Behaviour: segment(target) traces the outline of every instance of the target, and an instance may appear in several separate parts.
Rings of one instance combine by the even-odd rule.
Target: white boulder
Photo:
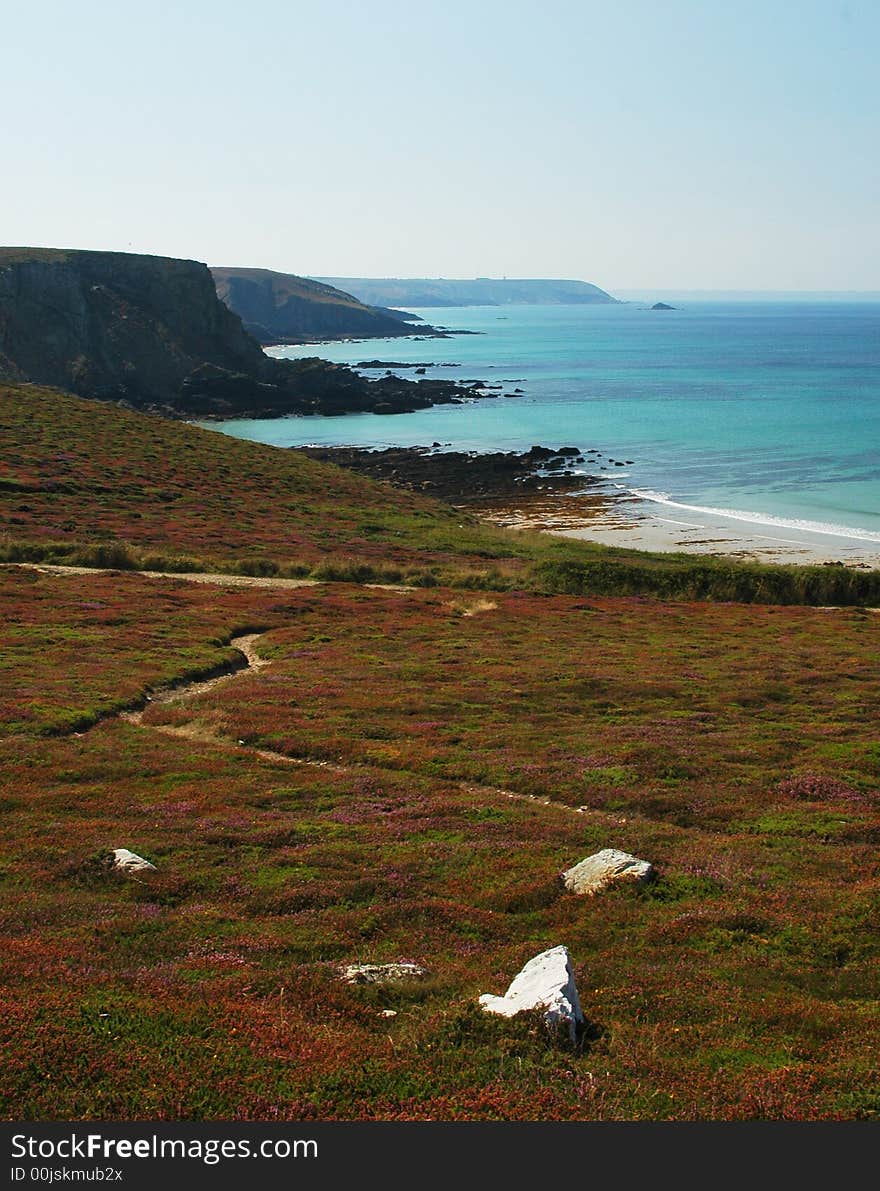
[[[149,870],[156,871],[156,866],[142,857],[125,848],[112,849],[112,868],[129,873]]]
[[[423,978],[427,973],[426,969],[414,963],[405,961],[381,965],[369,964],[352,964],[344,966],[341,971],[343,979],[350,984],[379,984],[403,982]]]
[[[571,1040],[575,1041],[585,1022],[578,996],[569,952],[565,946],[556,946],[536,956],[527,963],[514,979],[503,997],[487,994],[480,995],[479,1002],[485,1011],[509,1017],[528,1010],[543,1009],[545,1022],[554,1027],[560,1023],[567,1024]]]
[[[648,862],[625,852],[609,848],[600,851],[586,858],[561,874],[566,889],[576,894],[593,895],[618,882],[631,881],[643,883],[651,879],[654,874],[653,866]]]

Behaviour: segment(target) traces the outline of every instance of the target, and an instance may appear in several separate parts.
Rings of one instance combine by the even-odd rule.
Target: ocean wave
[[[675,500],[666,493],[642,489],[625,489],[631,494],[644,500],[669,507],[710,516],[719,516],[748,523],[873,543],[880,543],[880,533],[857,527],[844,526],[831,523],[815,522],[804,519],[782,517],[767,513],[690,504]]]

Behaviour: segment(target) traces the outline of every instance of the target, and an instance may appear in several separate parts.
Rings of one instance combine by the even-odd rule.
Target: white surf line
[[[708,506],[700,506],[674,500],[666,494],[647,489],[625,489],[644,502],[674,509],[700,513],[710,517],[741,522],[751,525],[767,526],[865,544],[880,544],[880,533],[860,528],[793,518],[786,518],[768,513]]]

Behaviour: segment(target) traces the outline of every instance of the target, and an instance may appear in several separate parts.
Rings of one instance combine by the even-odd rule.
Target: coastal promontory
[[[484,396],[479,385],[432,379],[415,381],[389,374],[371,381],[350,368],[315,358],[288,360],[269,357],[217,294],[210,269],[197,261],[111,252],[34,248],[0,248],[0,381],[48,385],[84,397],[120,402],[135,408],[177,417],[270,417],[294,414],[399,413]]]
[[[415,317],[396,311],[387,311],[365,304],[351,295],[329,285],[300,276],[259,268],[218,267],[211,268],[218,294],[222,301],[241,318],[248,332],[263,344],[302,343],[347,338],[399,337],[426,332],[431,328],[413,326],[411,322]]]
[[[432,279],[322,277],[317,280],[344,290],[363,302],[382,307],[445,307],[468,306],[613,304],[617,300],[594,284],[578,280],[493,278],[459,279],[436,278]]]

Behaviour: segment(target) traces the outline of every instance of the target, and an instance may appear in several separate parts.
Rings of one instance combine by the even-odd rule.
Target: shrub
[[[858,794],[854,789],[838,779],[829,776],[816,774],[801,774],[784,780],[777,785],[777,792],[783,797],[806,801],[823,801],[846,800],[857,798]]]

